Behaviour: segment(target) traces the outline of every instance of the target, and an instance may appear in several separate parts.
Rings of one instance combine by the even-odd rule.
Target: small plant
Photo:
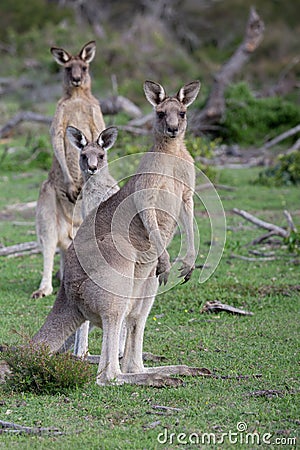
[[[260,184],[270,186],[295,185],[300,183],[300,151],[295,151],[291,153],[286,155],[280,155],[277,159],[276,163],[272,166],[267,168],[263,171],[259,173],[258,177],[255,181],[256,184]]]
[[[294,230],[292,230],[288,237],[284,239],[284,242],[287,247],[289,252],[299,254],[300,252],[300,233]]]
[[[204,159],[208,160],[213,158],[215,147],[219,144],[219,140],[210,140],[206,138],[202,137],[196,137],[189,135],[186,140],[186,144],[187,148],[195,160],[197,168],[201,170],[212,182],[216,180],[217,173],[215,169],[210,165],[201,161],[205,160]]]
[[[51,355],[47,346],[41,346],[28,345],[6,350],[5,360],[9,366],[12,373],[6,377],[5,389],[17,392],[32,392],[36,394],[53,394],[75,388],[79,388],[89,381],[92,375],[92,370],[90,365],[85,361],[75,358],[72,354],[68,353],[57,354]]]

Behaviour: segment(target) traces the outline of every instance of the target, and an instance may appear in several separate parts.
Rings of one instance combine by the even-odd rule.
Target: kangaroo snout
[[[98,172],[98,168],[95,166],[93,167],[89,167],[87,171],[88,171],[89,174],[94,175]]]
[[[172,138],[178,137],[177,136],[179,131],[178,127],[169,127],[171,126],[167,127],[167,134]]]
[[[77,87],[81,85],[81,78],[77,77],[72,77],[72,84]]]

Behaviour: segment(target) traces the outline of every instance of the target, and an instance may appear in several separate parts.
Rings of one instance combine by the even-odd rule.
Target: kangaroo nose
[[[95,165],[89,165],[88,169],[88,173],[92,174],[92,175],[96,173],[97,171],[97,166]]]
[[[172,137],[176,137],[176,136],[178,133],[178,127],[168,127],[167,130],[168,134]]]
[[[72,77],[72,82],[75,84],[80,84],[81,80],[80,77]]]

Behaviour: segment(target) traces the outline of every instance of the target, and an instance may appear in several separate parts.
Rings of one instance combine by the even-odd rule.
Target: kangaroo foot
[[[144,361],[161,362],[166,360],[167,358],[165,356],[157,355],[153,354],[149,352],[143,352],[142,356]]]
[[[208,369],[206,368],[190,367],[186,365],[173,365],[169,366],[149,367],[147,367],[144,369],[147,374],[158,374],[162,376],[178,375],[185,376],[211,376],[212,372]]]
[[[174,378],[155,373],[125,373],[123,374],[119,374],[115,379],[109,380],[105,380],[98,378],[96,382],[99,386],[115,385],[130,384],[157,387],[178,387],[183,385],[183,381],[178,378]]]
[[[36,299],[38,299],[52,294],[53,290],[53,288],[51,287],[44,287],[46,288],[41,288],[37,290],[32,293],[31,298]]]

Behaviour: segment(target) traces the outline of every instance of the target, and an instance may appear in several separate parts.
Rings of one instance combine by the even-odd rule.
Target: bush
[[[46,346],[39,346],[27,345],[12,349],[8,349],[5,355],[5,360],[9,366],[12,373],[6,378],[5,389],[10,391],[21,392],[32,392],[36,394],[53,394],[81,387],[90,380],[92,373],[91,366],[85,361],[75,358],[72,354],[68,353],[57,354],[51,355]]]
[[[223,122],[223,132],[221,129],[221,136],[229,143],[237,143],[242,146],[253,145],[259,147],[267,140],[271,139],[296,125],[300,122],[300,111],[298,106],[280,97],[258,98],[254,97],[246,83],[239,83],[229,87],[226,93],[226,116]],[[289,144],[288,140],[284,141]]]
[[[295,151],[286,155],[281,155],[277,158],[277,162],[272,166],[259,173],[258,177],[255,181],[256,184],[269,185],[277,186],[286,185],[296,185],[300,183],[300,151]]]

